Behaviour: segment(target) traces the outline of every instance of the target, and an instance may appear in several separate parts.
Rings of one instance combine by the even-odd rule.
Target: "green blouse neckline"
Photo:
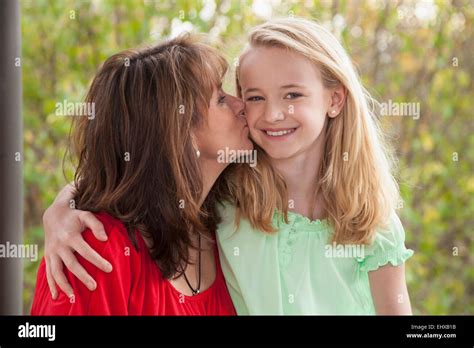
[[[274,222],[280,229],[286,227],[315,231],[319,231],[332,232],[332,228],[327,218],[321,219],[317,219],[313,220],[299,213],[291,211],[288,211],[288,224],[285,223],[283,215],[276,210],[275,211],[274,218]]]

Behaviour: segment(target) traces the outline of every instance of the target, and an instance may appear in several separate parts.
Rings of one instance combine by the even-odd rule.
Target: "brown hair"
[[[220,84],[227,69],[227,62],[215,50],[187,35],[163,42],[155,46],[123,51],[107,59],[94,78],[85,101],[95,104],[95,117],[92,121],[84,117],[76,117],[73,124],[73,150],[79,161],[75,175],[76,199],[77,208],[95,212],[104,211],[122,221],[126,227],[132,240],[136,229],[152,240],[151,254],[166,279],[181,273],[183,262],[188,263],[188,249],[191,245],[189,232],[202,233],[216,225],[215,217],[200,207],[202,188],[202,177],[192,139],[192,129],[205,120],[213,90]]]

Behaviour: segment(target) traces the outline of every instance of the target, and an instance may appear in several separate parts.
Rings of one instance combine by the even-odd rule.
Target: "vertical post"
[[[23,179],[22,166],[23,156],[22,145],[23,141],[22,132],[22,116],[21,109],[22,101],[21,68],[19,61],[21,54],[20,8],[18,0],[2,0],[0,7],[0,248],[3,248],[4,256],[0,255],[0,315],[13,315],[22,314],[22,288],[23,278],[22,259],[18,257],[7,257],[6,249],[11,245],[22,245],[23,235]]]

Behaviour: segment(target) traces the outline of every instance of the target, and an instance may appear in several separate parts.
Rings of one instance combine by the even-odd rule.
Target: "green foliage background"
[[[22,55],[24,102],[23,108],[24,118],[25,243],[38,243],[42,254],[43,246],[42,213],[66,182],[62,168],[62,161],[68,142],[70,120],[55,115],[55,104],[64,100],[81,101],[96,70],[107,57],[120,50],[153,42],[175,33],[179,28],[192,26],[196,32],[209,33],[213,44],[221,50],[232,64],[245,43],[247,31],[270,16],[301,16],[322,22],[337,35],[354,60],[366,87],[380,101],[420,102],[422,116],[417,120],[407,117],[388,117],[382,120],[384,127],[391,132],[399,160],[399,178],[404,201],[399,210],[407,235],[407,246],[415,250],[415,255],[407,264],[407,278],[414,314],[474,314],[474,258],[473,229],[474,224],[473,129],[472,101],[474,97],[473,79],[474,65],[474,3],[468,0],[400,1],[249,1],[184,1],[73,1],[22,0]],[[29,314],[39,261],[35,263],[25,261],[24,311]],[[69,181],[72,177],[72,166],[67,164],[65,173]],[[233,85],[229,82],[226,89],[232,93]]]

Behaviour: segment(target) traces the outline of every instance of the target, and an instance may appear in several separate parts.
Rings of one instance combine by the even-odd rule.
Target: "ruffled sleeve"
[[[359,263],[359,268],[361,272],[368,272],[373,271],[389,263],[395,266],[397,266],[403,263],[413,255],[413,250],[407,249],[405,246],[405,233],[403,227],[399,218],[395,212],[392,212],[389,223],[386,228],[378,231],[374,241],[371,245],[364,248],[364,256],[357,259]]]

